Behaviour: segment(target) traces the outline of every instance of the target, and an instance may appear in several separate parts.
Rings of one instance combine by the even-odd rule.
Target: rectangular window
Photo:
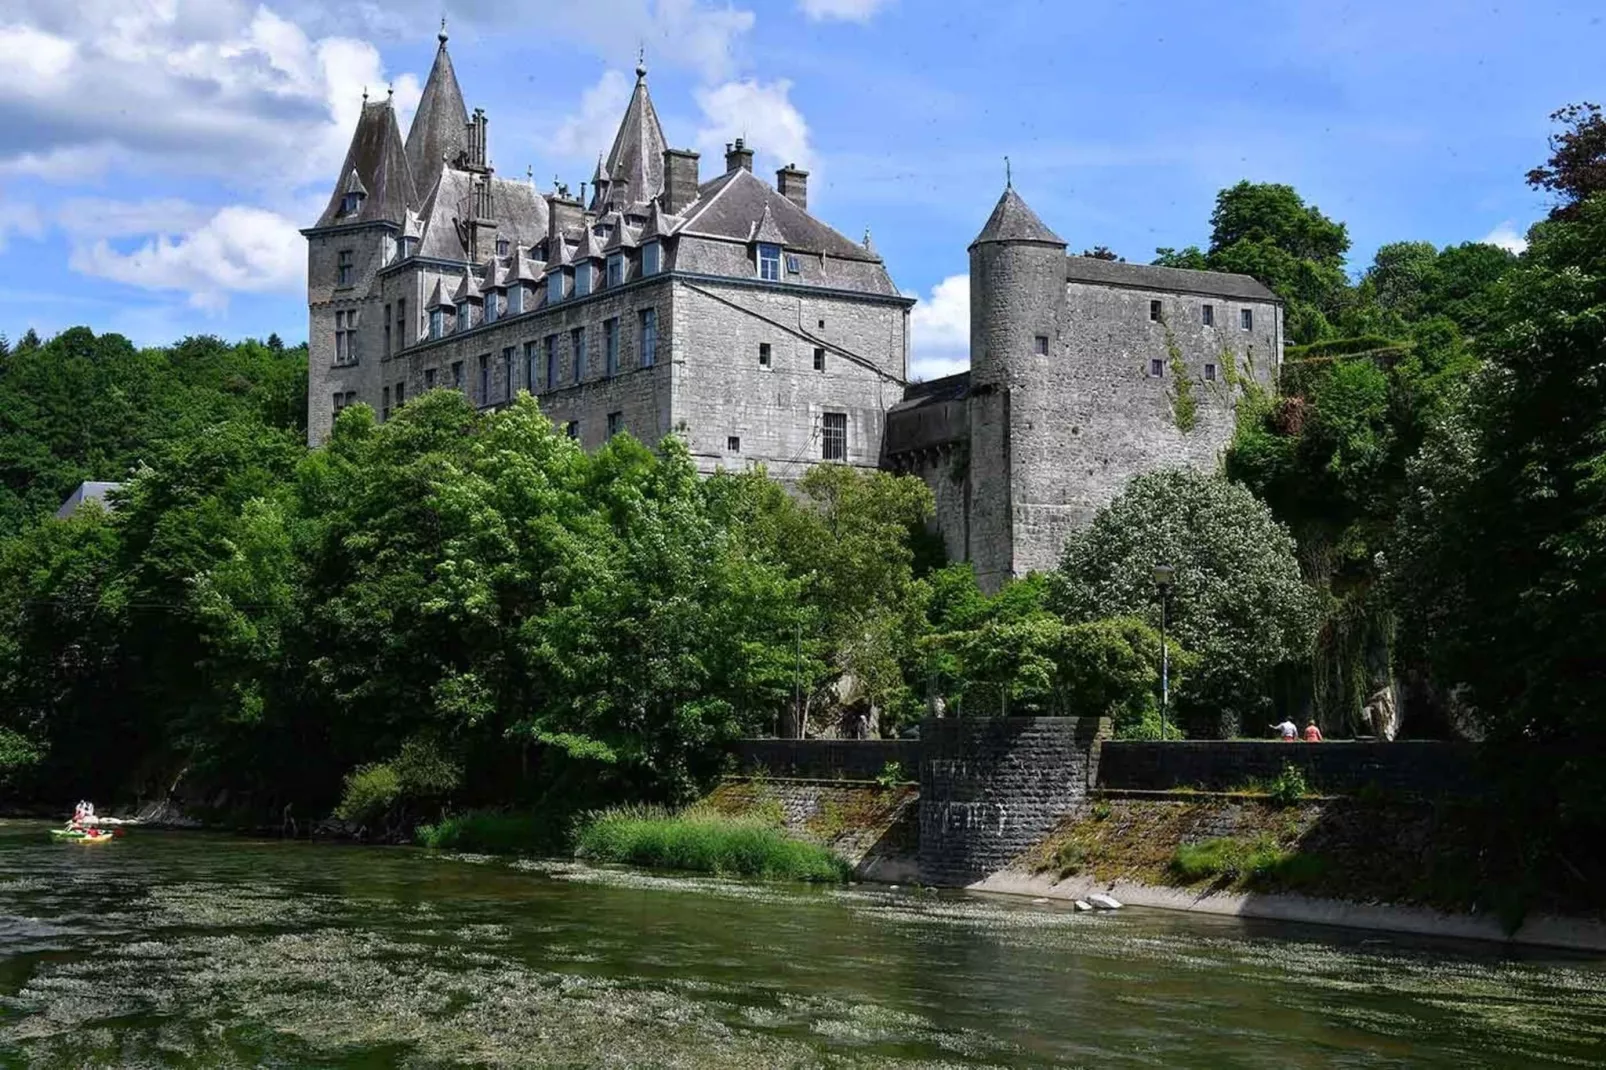
[[[585,329],[581,327],[571,329],[572,377],[573,382],[578,383],[583,380],[586,358],[585,345],[586,347]]]
[[[607,260],[607,286],[612,287],[622,285],[624,278],[624,258],[621,253],[610,254]]]
[[[1048,350],[1049,340],[1047,336],[1041,335],[1037,335],[1034,339],[1034,352],[1038,355],[1048,355]]]
[[[391,389],[387,384],[382,390],[382,407],[381,420],[388,420],[390,415],[390,409]]]
[[[406,327],[406,310],[407,304],[405,299],[399,299],[396,305],[396,332],[395,337],[398,350],[405,349],[408,344],[408,339]]]
[[[772,367],[772,352],[770,343],[760,343],[759,348],[759,364],[761,368],[768,369]]]
[[[478,390],[477,399],[480,405],[487,404],[490,400],[490,353],[479,355],[478,362]]]
[[[392,343],[391,310],[391,304],[385,304],[383,313],[384,335],[384,344],[383,355],[387,358],[393,354]]]
[[[506,400],[512,400],[514,389],[514,347],[509,346],[502,349],[502,373],[504,379],[502,397]]]
[[[758,248],[758,259],[759,277],[766,281],[779,281],[780,274],[781,251],[780,246],[772,244],[760,244]]]
[[[466,302],[457,308],[456,330],[459,332],[467,331],[471,325],[471,305]]]
[[[1202,306],[1202,324],[1205,326],[1213,326],[1213,305],[1207,303]]]
[[[333,410],[334,415],[338,417],[339,413],[344,409],[344,393],[336,391],[332,396]]]
[[[546,366],[545,385],[548,390],[556,389],[558,385],[558,336],[554,334],[546,337],[545,342],[545,358]]]
[[[498,319],[499,307],[499,302],[497,292],[493,290],[486,294],[485,301],[485,307],[484,322],[488,324],[493,323]]]
[[[335,349],[335,365],[347,364],[345,322],[345,311],[336,310],[334,319],[335,329],[334,335]]]
[[[358,311],[354,309],[335,312],[335,361],[336,365],[353,364],[358,361],[358,349],[356,329],[358,325]]]
[[[1151,358],[1149,368],[1149,375],[1152,377],[1163,377],[1164,371],[1164,361],[1159,358]]]
[[[795,255],[788,254],[785,259],[787,272],[790,275],[799,275],[801,271],[799,258]]]
[[[537,361],[538,349],[537,342],[529,341],[524,344],[525,384],[529,392],[533,394],[537,392],[538,386],[538,366]]]
[[[605,374],[610,378],[617,375],[619,370],[618,361],[619,335],[617,318],[610,318],[604,322],[605,348]]]
[[[464,386],[463,361],[456,361],[451,364],[451,368],[452,388],[458,390],[462,390]]]
[[[824,371],[826,362],[826,350],[822,347],[815,347],[813,351],[813,367],[815,371]]]
[[[395,392],[395,404],[398,409],[405,403],[406,395],[406,385],[404,381],[396,383]]]
[[[350,250],[340,250],[337,255],[337,284],[340,288],[353,286],[355,282],[354,273],[354,252]]]
[[[822,459],[829,461],[845,461],[847,457],[847,417],[845,413],[836,413],[828,412],[823,414],[822,423]]]
[[[1161,319],[1162,309],[1162,302],[1159,300],[1151,300],[1149,303],[1149,317],[1150,321],[1157,322]]]
[[[564,287],[562,271],[555,269],[547,275],[547,304],[555,304],[561,302],[563,298]]]
[[[508,288],[507,295],[507,315],[511,316],[521,314],[523,310],[524,300],[524,286],[521,282]]]
[[[437,380],[437,369],[433,368],[425,369],[424,376],[424,387],[426,391],[435,388]]]
[[[579,420],[572,420],[567,422],[565,429],[567,437],[574,440],[578,440],[580,436]]]
[[[574,296],[579,297],[588,295],[592,288],[592,277],[594,266],[589,262],[583,262],[575,267],[574,276]]]
[[[648,308],[640,311],[640,363],[642,367],[652,367],[656,360],[656,349],[658,337],[656,309]]]
[[[510,240],[498,238],[496,242],[496,255],[500,257],[504,257],[509,255],[511,250]]]
[[[662,247],[659,241],[651,241],[642,247],[642,276],[655,275],[661,271],[662,261]]]
[[[607,413],[607,432],[609,439],[619,434],[623,430],[622,416],[622,412],[615,412]]]
[[[1241,310],[1241,326],[1244,331],[1251,331],[1253,328],[1253,310],[1246,308]]]
[[[1217,365],[1213,363],[1206,363],[1204,366],[1204,379],[1207,381],[1215,381],[1217,377]]]
[[[431,339],[438,339],[442,336],[444,328],[444,313],[443,309],[437,308],[431,310],[429,314],[429,319],[430,325],[429,330]]]
[[[727,452],[739,453],[741,448],[741,441],[739,436],[728,436],[727,441]]]

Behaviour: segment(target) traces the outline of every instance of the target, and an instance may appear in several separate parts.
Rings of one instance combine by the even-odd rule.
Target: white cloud
[[[868,22],[882,8],[888,4],[891,0],[799,0],[799,7],[808,18],[818,21],[834,20],[860,22]]]
[[[1526,238],[1516,230],[1513,222],[1508,220],[1500,223],[1479,241],[1483,243],[1495,245],[1519,255],[1525,251],[1528,245]]]
[[[610,69],[604,72],[600,80],[582,94],[579,110],[563,120],[551,139],[550,149],[556,156],[591,161],[609,149],[621,118],[628,104],[634,84],[631,78],[622,72]]]
[[[0,251],[4,250],[11,235],[18,234],[36,239],[44,234],[45,221],[37,206],[31,203],[14,200],[0,193]]]
[[[929,380],[966,370],[969,366],[970,326],[970,288],[968,275],[955,275],[943,279],[933,287],[929,298],[922,299],[914,308],[911,315],[911,374],[917,378]]]
[[[271,211],[243,206],[227,206],[184,233],[161,232],[130,252],[118,251],[105,236],[76,242],[69,261],[72,268],[80,273],[151,290],[186,292],[192,306],[210,311],[226,309],[230,292],[295,292],[305,286],[305,246],[294,222]],[[110,213],[111,218],[131,218],[138,213],[138,206],[120,206],[128,211],[120,217],[116,211]]]
[[[817,165],[810,143],[807,123],[789,98],[791,83],[783,79],[768,84],[742,79],[699,90],[695,93],[704,121],[696,136],[699,150],[721,160],[724,144],[741,136],[765,161],[777,165],[791,163],[806,169]]]

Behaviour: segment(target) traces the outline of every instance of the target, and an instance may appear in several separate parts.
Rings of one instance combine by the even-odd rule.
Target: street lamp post
[[[1169,692],[1169,668],[1167,638],[1169,599],[1170,592],[1175,576],[1175,568],[1167,564],[1156,564],[1152,570],[1153,578],[1159,589],[1161,604],[1161,673],[1160,734],[1162,742],[1167,738],[1167,716]]]

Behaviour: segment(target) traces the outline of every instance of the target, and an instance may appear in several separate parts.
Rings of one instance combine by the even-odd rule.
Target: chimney
[[[483,108],[476,108],[466,125],[466,146],[460,158],[460,163],[463,169],[482,172],[489,170],[487,163],[487,131],[488,121]]]
[[[582,227],[584,217],[582,202],[570,197],[565,186],[549,198],[548,260],[557,260],[564,232]]]
[[[699,182],[699,154],[695,151],[670,149],[666,148],[663,153],[663,165],[664,185],[661,201],[662,209],[672,215],[677,215],[697,199]]]
[[[808,172],[796,168],[795,164],[789,164],[776,172],[776,190],[800,209],[807,210],[807,184]]]
[[[737,138],[733,145],[727,142],[726,149],[726,165],[727,173],[734,171],[739,168],[751,172],[753,163],[753,151],[747,148],[742,138]]]

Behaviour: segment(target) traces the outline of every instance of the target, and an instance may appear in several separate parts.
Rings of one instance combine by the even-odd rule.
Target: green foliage
[[[1293,806],[1310,793],[1306,780],[1300,768],[1290,763],[1285,763],[1277,777],[1268,785],[1267,794],[1272,804],[1280,806]]]
[[[401,778],[390,763],[372,763],[355,768],[345,779],[341,798],[334,811],[335,816],[345,821],[364,823],[377,820],[387,813],[401,795]]]
[[[422,847],[488,854],[538,854],[564,848],[565,830],[563,823],[539,812],[516,811],[474,810],[464,813],[445,816],[438,822],[419,825],[415,831],[415,839]]]
[[[1165,324],[1165,336],[1170,374],[1169,381],[1173,419],[1176,426],[1184,434],[1191,432],[1197,425],[1198,404],[1193,385],[1180,347],[1170,326]]]
[[[1532,169],[1527,176],[1528,185],[1558,194],[1562,200],[1550,213],[1553,220],[1577,219],[1583,215],[1581,204],[1596,194],[1606,193],[1606,118],[1598,105],[1586,102],[1566,106],[1551,114],[1551,121],[1567,128],[1550,137],[1551,156],[1545,165]]]
[[[1151,571],[1156,564],[1171,564],[1176,570],[1171,603],[1172,635],[1198,659],[1198,667],[1177,691],[1177,706],[1192,734],[1233,735],[1240,723],[1251,723],[1268,709],[1267,679],[1274,666],[1306,654],[1315,623],[1316,597],[1300,576],[1291,536],[1247,490],[1226,480],[1184,471],[1162,471],[1138,477],[1082,531],[1069,538],[1060,568],[1050,575],[1051,604],[1069,621],[1088,622],[1116,615],[1136,616],[1157,626],[1161,607]]]
[[[1325,865],[1321,858],[1280,847],[1275,837],[1265,834],[1250,839],[1229,837],[1178,845],[1169,866],[1175,877],[1183,883],[1195,883],[1206,880],[1216,880],[1269,890],[1273,888],[1295,888],[1312,882],[1323,872]]]
[[[884,766],[882,770],[876,777],[877,784],[888,790],[901,786],[909,781],[910,777],[900,762],[894,761],[889,761]]]
[[[791,838],[761,822],[697,812],[676,814],[656,808],[615,808],[588,817],[577,835],[577,857],[596,862],[612,862],[655,868],[765,879],[840,883],[851,877],[851,867],[839,856],[820,846]]]

